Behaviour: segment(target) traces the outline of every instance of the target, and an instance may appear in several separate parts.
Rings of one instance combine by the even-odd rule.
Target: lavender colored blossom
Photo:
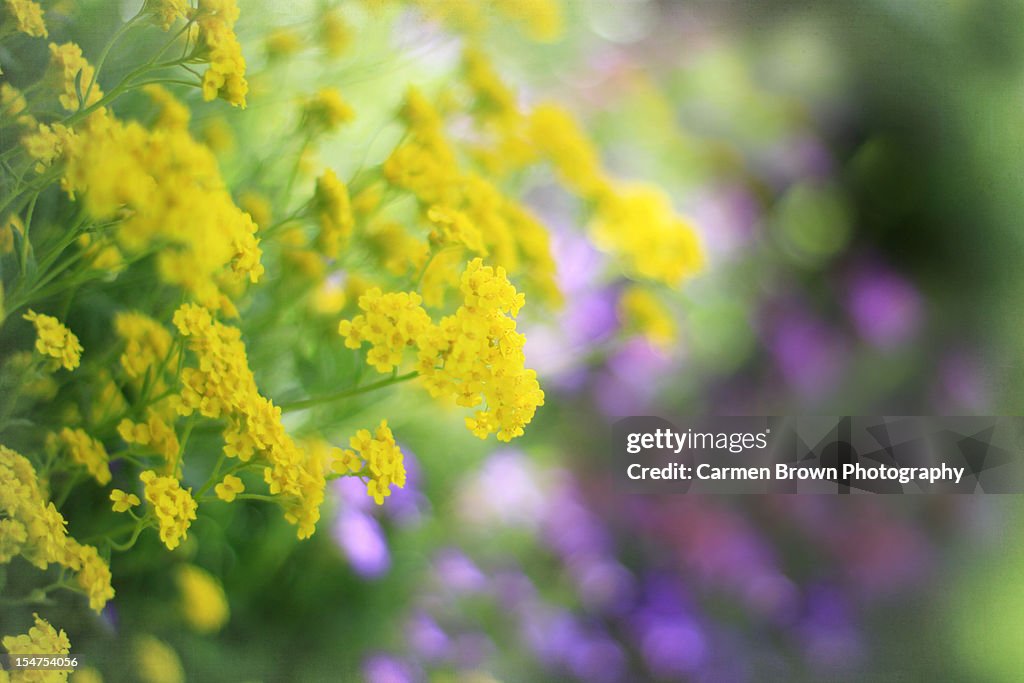
[[[908,280],[895,271],[879,263],[858,264],[849,278],[847,307],[859,335],[872,345],[885,349],[893,348],[909,341],[920,327],[923,314],[921,298],[918,292]]]
[[[332,534],[336,545],[340,548],[355,572],[361,576],[368,579],[377,578],[386,573],[390,567],[390,553],[381,526],[375,518],[361,510],[341,510],[333,523]]]

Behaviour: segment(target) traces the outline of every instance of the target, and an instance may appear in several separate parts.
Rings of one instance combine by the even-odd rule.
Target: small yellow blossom
[[[209,101],[221,96],[234,106],[245,107],[245,97],[248,91],[248,84],[245,78],[246,66],[237,37],[234,32],[234,25],[240,15],[236,0],[199,0],[198,7],[194,17],[199,29],[199,35],[208,52],[209,66],[203,76],[202,82],[203,98]]]
[[[17,30],[30,36],[37,37],[48,37],[48,32],[44,20],[43,10],[39,4],[31,0],[6,0],[7,11],[13,16]]]
[[[68,370],[73,370],[78,367],[83,349],[77,337],[54,317],[42,314],[30,310],[22,317],[35,325],[37,337],[35,345],[36,350],[43,356],[54,359],[59,367],[63,367]]]
[[[135,674],[142,683],[185,683],[185,673],[179,657],[170,646],[151,635],[140,635],[135,638],[134,646]]]
[[[7,120],[14,120],[17,124],[30,129],[36,127],[37,121],[28,111],[27,103],[23,94],[8,83],[1,83],[0,88],[0,114]]]
[[[303,109],[303,113],[307,126],[314,130],[333,131],[341,125],[350,121],[355,117],[355,113],[336,88],[323,88],[306,102]]]
[[[158,25],[164,30],[168,30],[177,19],[186,17],[190,8],[187,0],[147,0],[146,7],[155,17]]]
[[[640,333],[645,336],[653,343],[663,347],[670,345],[676,338],[677,331],[672,315],[652,293],[643,287],[632,285],[623,292],[618,303],[619,314],[626,328]]]
[[[3,646],[11,656],[25,655],[66,655],[70,653],[70,642],[64,630],[58,630],[38,615],[33,613],[34,624],[26,634],[14,636],[5,636],[2,640]],[[25,678],[22,680],[57,681],[67,681],[68,671],[37,671],[25,673],[37,673],[45,675],[35,678]]]
[[[344,243],[350,236],[354,228],[354,219],[347,187],[332,170],[328,169],[316,182],[315,203],[320,225],[320,232],[317,242],[319,248],[327,257],[338,257]]]
[[[265,44],[268,58],[273,59],[285,57],[298,52],[302,47],[302,38],[294,31],[287,28],[279,28],[272,31],[266,39]]]
[[[187,564],[178,566],[175,577],[181,596],[181,604],[182,612],[186,620],[193,629],[201,633],[213,633],[219,630],[227,623],[229,616],[229,606],[223,589],[220,584],[211,574],[197,566]]]
[[[391,484],[400,488],[405,486],[406,478],[403,454],[396,444],[386,420],[382,420],[373,434],[365,429],[358,430],[355,436],[350,438],[350,449],[343,452],[340,458],[335,460],[332,467],[336,473],[353,473],[367,478],[367,492],[380,506],[391,493]]]
[[[61,105],[68,111],[76,111],[80,107],[79,97],[84,98],[84,107],[94,104],[103,97],[103,93],[98,85],[93,83],[96,71],[83,56],[82,50],[77,44],[69,42],[59,45],[53,43],[49,44],[51,66],[56,72],[61,84],[61,93],[58,98]]]
[[[218,483],[215,487],[215,492],[218,498],[226,502],[233,502],[238,494],[244,492],[245,488],[244,484],[240,478],[236,476],[228,474],[224,478],[222,482]]]
[[[136,506],[140,505],[141,502],[137,495],[128,493],[119,489],[114,489],[110,495],[110,500],[114,502],[112,507],[113,511],[118,513],[125,512]]]
[[[338,10],[328,10],[321,18],[319,28],[319,39],[329,56],[336,57],[343,53],[351,43],[353,36],[353,32]]]
[[[85,467],[93,478],[101,485],[105,485],[110,482],[111,474],[108,463],[109,457],[102,443],[90,436],[83,429],[72,429],[65,427],[57,434],[48,435],[47,442],[51,449],[56,450],[60,448],[66,450],[74,462]]]
[[[145,498],[153,508],[159,523],[159,537],[169,550],[173,550],[185,539],[192,520],[196,519],[197,505],[191,494],[191,489],[182,489],[178,480],[169,476],[159,476],[152,470],[141,473],[140,478],[145,486]]]

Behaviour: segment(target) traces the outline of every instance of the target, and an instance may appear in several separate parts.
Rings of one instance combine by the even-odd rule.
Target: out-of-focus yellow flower
[[[56,72],[62,91],[58,98],[61,105],[68,111],[79,110],[79,97],[84,98],[84,107],[94,104],[104,96],[98,84],[94,84],[95,70],[83,56],[82,50],[77,44],[69,42],[59,45],[53,43],[49,44],[51,66]]]
[[[70,683],[103,683],[103,678],[98,670],[89,666],[79,666],[71,675],[69,679]]]
[[[240,478],[236,476],[227,474],[222,481],[215,486],[215,492],[218,498],[226,502],[233,502],[238,494],[244,492],[245,488],[244,484]]]
[[[245,191],[239,197],[239,207],[250,215],[253,221],[259,229],[264,230],[270,226],[272,221],[272,206],[270,200],[263,194],[253,191]]]
[[[37,121],[27,110],[27,103],[21,91],[7,83],[2,83],[0,87],[0,113],[6,121],[14,120],[18,125],[31,129],[37,125]]]
[[[321,229],[317,241],[317,245],[325,256],[334,258],[338,256],[344,243],[350,236],[354,228],[354,219],[347,187],[332,170],[328,169],[316,182],[315,203]]]
[[[37,37],[48,37],[48,32],[44,20],[43,10],[39,4],[31,0],[5,0],[7,10],[14,19],[17,30],[30,36]]]
[[[297,52],[302,48],[302,41],[300,37],[294,30],[287,28],[279,28],[272,31],[266,39],[265,44],[268,57],[272,59],[284,57],[288,56]]]
[[[181,609],[186,620],[193,629],[201,633],[212,633],[221,629],[229,620],[229,606],[222,587],[218,581],[206,571],[197,566],[185,564],[177,567],[175,577],[181,596]]]
[[[140,505],[141,502],[137,495],[128,493],[119,489],[114,489],[110,495],[110,499],[113,503],[112,507],[113,511],[118,513],[125,512],[136,506]]]
[[[304,104],[303,112],[306,124],[314,130],[327,131],[333,131],[341,125],[354,119],[355,113],[351,106],[345,101],[338,89],[334,88],[324,88],[319,91]]]
[[[134,649],[134,656],[136,664],[135,673],[143,683],[185,683],[185,675],[180,659],[172,648],[152,635],[140,635],[135,638]]]
[[[12,213],[0,220],[0,254],[8,254],[13,253],[14,247],[14,235],[17,234],[20,236],[24,234],[24,226],[20,217],[16,214]]]
[[[336,57],[342,54],[352,42],[353,32],[338,10],[328,10],[321,18],[319,28],[319,39],[329,56]]]
[[[35,326],[37,336],[35,347],[40,354],[56,361],[58,367],[63,367],[68,370],[73,370],[78,367],[83,349],[77,337],[66,327],[59,322],[56,318],[29,310],[23,317]]]
[[[187,0],[146,0],[146,7],[154,16],[158,25],[164,30],[168,30],[177,19],[187,17],[190,7]]]
[[[47,446],[55,452],[59,449],[65,450],[74,462],[85,467],[93,478],[101,485],[105,485],[110,482],[111,474],[108,463],[109,457],[102,443],[90,436],[83,429],[72,429],[65,427],[57,434],[48,434],[47,439]]]
[[[640,333],[659,346],[666,347],[672,344],[676,339],[677,331],[673,317],[650,291],[640,286],[634,285],[627,288],[622,294],[618,302],[619,314],[626,328]]]

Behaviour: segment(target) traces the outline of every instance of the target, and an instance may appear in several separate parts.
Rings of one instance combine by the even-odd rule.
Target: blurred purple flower
[[[770,324],[767,344],[786,382],[797,392],[807,398],[820,397],[836,386],[845,366],[847,345],[840,334],[827,324],[806,311],[792,307],[782,311]]]
[[[747,188],[740,185],[706,187],[697,197],[690,212],[694,222],[700,229],[703,243],[710,252],[718,254],[732,254],[750,242],[755,235],[755,227],[760,217],[760,208],[756,199]]]
[[[922,315],[922,304],[920,295],[910,282],[900,274],[880,263],[865,263],[855,267],[849,279],[848,288],[847,307],[859,335],[869,343],[879,348],[888,349],[904,344],[912,338],[920,326]]]
[[[939,380],[935,392],[935,401],[939,413],[955,415],[962,414],[985,414],[990,403],[989,394],[980,363],[975,357],[964,351],[957,351],[947,355],[940,361],[938,374]]]
[[[635,338],[625,343],[608,361],[608,369],[597,378],[595,392],[599,408],[608,416],[619,416],[640,415],[650,411],[658,389],[665,377],[670,376],[674,364],[672,358],[665,352],[643,339]]]
[[[418,612],[410,617],[406,625],[406,639],[413,651],[418,657],[430,661],[442,660],[450,653],[450,639],[434,618],[425,612]]]
[[[332,530],[333,538],[337,546],[341,549],[355,572],[365,578],[376,578],[386,573],[390,566],[390,554],[382,528],[376,519],[363,511],[352,509],[343,509],[337,515]]]
[[[835,586],[818,585],[806,590],[805,614],[798,629],[797,637],[804,647],[808,662],[816,668],[850,673],[863,654],[863,646],[856,628],[848,600]]]
[[[466,554],[455,547],[440,550],[434,557],[434,572],[441,586],[452,592],[459,594],[478,592],[483,591],[487,585],[487,577]]]
[[[422,677],[418,675],[410,664],[394,656],[383,654],[379,654],[366,659],[363,665],[363,679],[368,683],[411,683],[421,680]]]
[[[515,449],[506,448],[494,452],[483,465],[460,489],[458,505],[462,518],[474,524],[532,528],[538,523],[546,503],[544,494],[540,487],[540,476],[525,456]]]

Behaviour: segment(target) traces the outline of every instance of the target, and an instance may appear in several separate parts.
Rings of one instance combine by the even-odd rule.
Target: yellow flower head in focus
[[[359,476],[367,477],[367,494],[373,498],[377,504],[381,505],[391,492],[390,486],[404,487],[406,480],[403,455],[396,443],[386,420],[382,420],[373,434],[365,429],[358,430],[355,436],[350,439],[350,450],[345,450],[332,465],[332,469],[339,474],[354,472]]]
[[[173,550],[185,539],[192,520],[196,519],[197,502],[191,497],[191,489],[186,490],[181,488],[180,483],[176,478],[168,476],[158,476],[152,470],[141,473],[140,478],[145,486],[145,498],[153,508],[159,522],[159,537],[169,550]]]
[[[33,37],[48,37],[48,32],[44,21],[43,10],[39,4],[31,0],[6,0],[5,4],[8,12],[14,19],[17,30]]]
[[[181,594],[181,604],[182,612],[186,620],[193,629],[201,633],[213,633],[221,629],[229,619],[229,606],[223,589],[218,581],[206,571],[196,566],[187,564],[177,567],[175,578]]]
[[[230,502],[234,501],[237,495],[244,492],[245,488],[244,484],[240,478],[236,476],[228,474],[224,478],[222,482],[218,483],[215,487],[215,492],[218,498],[226,502]]]
[[[34,624],[26,634],[14,636],[5,636],[2,640],[3,645],[10,655],[65,655],[70,653],[70,643],[66,633],[61,628],[60,632],[34,612]],[[61,675],[66,679],[66,673]],[[38,680],[50,680],[40,678]],[[23,680],[31,680],[27,678]]]
[[[240,14],[235,0],[199,0],[194,17],[199,29],[199,36],[207,51],[209,66],[202,79],[203,99],[209,101],[221,96],[234,106],[245,107],[248,84],[245,78],[246,65],[237,37],[234,32],[234,26]]]
[[[121,513],[129,510],[133,507],[140,505],[141,502],[137,495],[128,493],[119,489],[114,489],[110,495],[110,499],[113,503],[112,509],[115,512]]]
[[[43,356],[53,359],[57,367],[63,367],[68,370],[73,370],[78,367],[83,349],[77,337],[54,317],[29,311],[22,317],[35,325],[37,337],[35,345],[36,350]]]

